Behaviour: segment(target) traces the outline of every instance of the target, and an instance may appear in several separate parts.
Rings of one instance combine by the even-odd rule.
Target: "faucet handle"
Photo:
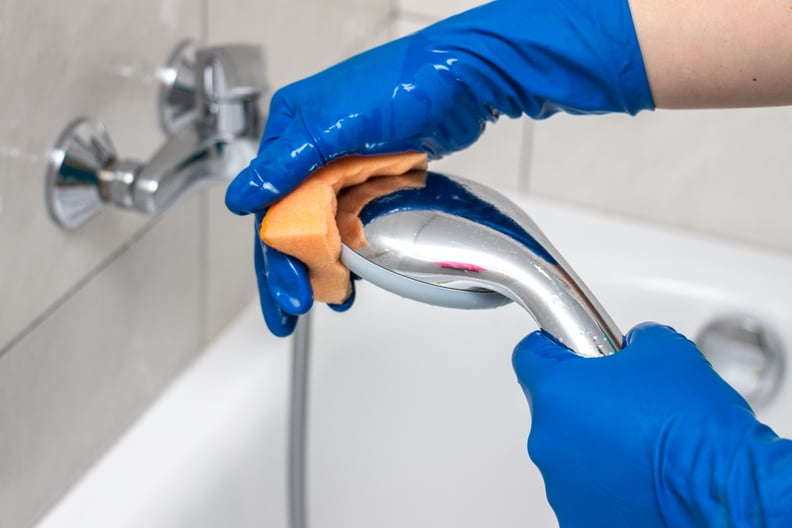
[[[195,77],[197,48],[192,40],[186,40],[179,43],[168,58],[164,66],[158,69],[157,74],[160,86],[158,108],[161,128],[169,136],[173,134],[186,123],[194,121],[197,117],[198,111],[195,106]]]
[[[240,44],[222,45],[198,48],[193,41],[187,40],[178,45],[159,74],[161,83],[159,111],[161,124],[166,133],[173,134],[187,122],[193,122],[201,114],[213,114],[215,105],[227,102],[258,101],[268,89],[262,52],[259,46]]]
[[[252,45],[236,44],[210,47],[199,49],[197,53],[198,93],[208,103],[231,101],[260,97],[268,88],[264,71],[265,67],[260,47]]]

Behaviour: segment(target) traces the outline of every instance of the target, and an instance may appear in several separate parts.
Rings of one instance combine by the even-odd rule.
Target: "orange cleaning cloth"
[[[297,258],[307,266],[315,300],[335,304],[343,303],[352,292],[348,269],[340,262],[341,248],[341,237],[336,220],[338,205],[338,195],[342,189],[360,184],[374,177],[399,176],[414,170],[421,171],[427,169],[427,158],[423,153],[412,152],[401,154],[343,158],[333,162],[313,173],[295,190],[269,208],[262,222],[260,234],[263,241],[272,247]],[[394,189],[424,185],[413,178],[393,180],[389,183],[361,193],[358,201],[352,200],[344,207],[348,215],[351,210],[355,213],[379,193],[383,194]],[[362,226],[356,227],[353,220],[347,219],[343,223],[351,228],[351,234],[359,228],[359,234],[350,236],[362,238]]]
[[[421,188],[426,185],[426,171],[414,171],[402,175],[377,177],[355,186],[345,189],[338,197],[338,203],[336,217],[336,221],[342,241],[353,250],[358,250],[368,245],[364,232],[364,227],[359,217],[361,210],[371,201],[378,197],[387,195],[400,190]]]

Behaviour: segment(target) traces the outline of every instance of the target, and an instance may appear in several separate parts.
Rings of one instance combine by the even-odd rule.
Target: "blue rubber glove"
[[[435,158],[463,149],[477,140],[488,122],[494,122],[501,115],[543,118],[559,111],[580,114],[614,112],[637,113],[653,104],[627,0],[503,0],[487,4],[445,20],[416,33],[354,57],[331,68],[280,90],[274,95],[259,154],[228,188],[225,204],[236,214],[260,212],[296,187],[310,173],[340,156],[422,151]],[[302,314],[311,307],[303,294],[311,289],[297,271],[291,279],[269,284],[271,291],[262,302],[275,304],[264,313]],[[263,266],[276,266],[291,259],[259,259]],[[299,267],[291,264],[274,273],[284,277]]]
[[[313,301],[307,269],[301,262],[265,244],[259,236],[263,212],[254,214],[254,264],[261,308],[266,323],[271,332],[278,337],[286,337],[294,331],[298,316],[291,311],[309,310]],[[352,294],[342,305],[328,305],[336,311],[346,311],[354,301],[355,291],[353,279],[352,284]]]
[[[562,528],[629,527],[792,527],[792,442],[779,439],[772,430],[758,422],[748,404],[714,370],[692,342],[668,327],[644,323],[628,334],[623,351],[605,358],[585,359],[575,355],[541,332],[531,334],[517,346],[513,358],[514,369],[532,408],[532,426],[527,449],[544,477],[548,499]]]

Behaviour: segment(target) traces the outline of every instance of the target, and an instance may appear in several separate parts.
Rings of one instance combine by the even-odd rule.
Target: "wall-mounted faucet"
[[[47,175],[47,201],[50,214],[57,223],[66,228],[77,228],[103,209],[108,203],[152,215],[160,214],[183,196],[212,182],[230,180],[256,155],[264,119],[262,104],[267,87],[261,50],[257,46],[242,45],[220,46],[197,49],[190,43],[182,43],[159,74],[162,84],[159,105],[162,126],[169,135],[165,144],[145,163],[120,159],[102,123],[96,119],[84,118],[76,120],[65,129],[51,154]]]

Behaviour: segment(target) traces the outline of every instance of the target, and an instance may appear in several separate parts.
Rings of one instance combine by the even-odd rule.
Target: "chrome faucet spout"
[[[162,213],[179,200],[212,184],[227,181],[243,169],[256,154],[258,139],[251,137],[241,137],[228,141],[218,136],[203,137],[196,126],[186,126],[175,133],[164,147],[157,152],[147,164],[140,166],[131,188],[133,208],[150,215],[157,215]]]

